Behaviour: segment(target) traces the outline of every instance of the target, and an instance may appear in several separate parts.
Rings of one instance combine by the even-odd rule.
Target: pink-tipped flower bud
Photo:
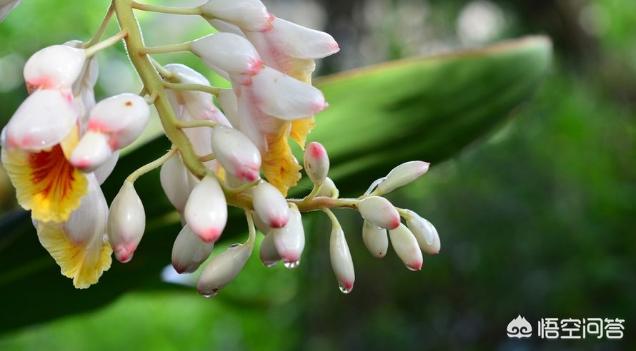
[[[134,94],[124,93],[103,100],[96,104],[90,113],[88,124],[88,131],[99,132],[108,135],[109,139],[109,144],[112,150],[120,149],[129,145],[139,137],[145,128],[148,122],[150,114],[150,110],[145,100],[141,97]]]
[[[422,251],[428,254],[438,254],[441,248],[441,243],[439,235],[435,227],[427,220],[416,213],[409,210],[405,218],[408,227],[415,236]]]
[[[306,118],[324,110],[328,105],[322,92],[310,84],[298,80],[269,67],[264,67],[260,72],[251,79],[252,103],[256,105],[258,109],[269,115],[286,120],[292,120]]]
[[[211,297],[216,295],[221,289],[234,280],[244,267],[252,252],[253,246],[253,242],[249,242],[245,244],[239,244],[231,246],[228,249],[212,259],[207,265],[200,276],[197,286],[199,293],[206,297]]]
[[[180,154],[175,154],[168,159],[162,166],[160,172],[160,182],[165,195],[178,212],[183,213],[190,195],[195,186],[199,183],[199,180],[190,173],[183,163]]]
[[[105,164],[112,157],[114,152],[109,145],[109,136],[100,132],[89,131],[83,135],[79,142],[73,151],[70,160],[71,164],[75,167],[85,172],[91,172]]]
[[[416,239],[412,232],[404,225],[400,224],[398,227],[389,231],[389,235],[391,243],[396,253],[409,270],[416,271],[421,270],[423,262],[422,252],[419,247]]]
[[[218,19],[229,22],[247,31],[261,31],[270,29],[273,18],[268,12],[264,4],[259,0],[209,0],[200,7],[202,11],[202,15],[209,20]]]
[[[288,224],[281,228],[271,230],[268,236],[272,236],[276,249],[276,250],[284,262],[286,268],[296,268],[299,264],[300,260],[305,244],[305,237],[301,214],[297,207],[292,204],[289,208],[290,214]]]
[[[97,240],[101,240],[106,231],[109,210],[107,202],[96,178],[89,173],[86,177],[88,184],[88,190],[86,194],[82,199],[78,208],[72,213],[67,222],[63,224],[65,232],[72,241],[76,244],[86,245],[92,241],[98,236]]]
[[[261,243],[260,250],[260,259],[266,267],[270,268],[270,267],[274,266],[277,262],[281,260],[281,257],[278,252],[275,245],[273,235],[269,234],[264,237]]]
[[[329,172],[330,162],[327,152],[323,145],[317,142],[312,142],[306,147],[304,155],[304,164],[306,173],[314,184],[323,184]]]
[[[322,184],[322,185],[319,191],[316,196],[323,197],[338,198],[339,196],[339,191],[336,186],[332,179],[328,177],[326,177]]]
[[[420,161],[410,161],[400,165],[391,170],[384,180],[378,185],[374,193],[380,195],[392,192],[396,189],[406,185],[414,181],[428,171],[430,163]]]
[[[37,151],[51,147],[59,143],[68,136],[76,125],[78,115],[72,104],[59,90],[38,90],[32,94],[23,102],[7,124],[5,140],[7,146],[30,151]]]
[[[219,126],[212,130],[212,148],[217,159],[225,169],[229,173],[241,181],[248,182],[254,182],[260,178],[261,154],[255,145],[242,133],[236,129]]]
[[[330,257],[332,268],[339,283],[340,291],[346,294],[351,292],[353,288],[355,280],[355,275],[352,257],[343,231],[340,225],[333,224],[330,239]]]
[[[268,226],[273,229],[282,228],[286,226],[289,220],[290,212],[287,202],[281,193],[275,187],[268,183],[263,181],[252,189],[253,199],[253,205],[257,216]]]
[[[172,249],[172,264],[175,270],[179,273],[191,273],[197,270],[202,263],[207,259],[213,250],[214,244],[212,243],[204,243],[186,224],[177,236]]]
[[[217,69],[232,76],[238,75],[251,76],[255,75],[261,71],[263,66],[262,60],[256,50],[248,40],[238,35],[230,33],[216,33],[193,41],[191,48],[193,53],[202,58],[205,63],[213,69]]]
[[[386,254],[388,250],[389,241],[386,229],[377,226],[365,220],[363,225],[363,229],[362,234],[364,244],[372,255],[378,258],[383,258]]]
[[[396,229],[400,224],[400,215],[393,205],[385,198],[377,196],[371,196],[363,199],[358,205],[358,210],[364,219],[379,227],[389,229]]]
[[[204,242],[211,243],[216,242],[224,230],[227,220],[227,205],[224,193],[217,179],[213,176],[206,176],[199,184],[194,187],[186,203],[184,214],[186,222],[195,234],[197,234]]]
[[[25,65],[23,73],[29,91],[33,91],[39,89],[59,89],[70,90],[82,72],[86,58],[85,50],[64,45],[54,45],[40,50],[31,56]]]
[[[143,204],[136,191],[132,182],[125,181],[121,189],[114,199],[110,208],[108,226],[108,235],[116,257],[119,262],[126,263],[131,260],[138,245],[141,240],[145,230],[145,222],[146,218]]]

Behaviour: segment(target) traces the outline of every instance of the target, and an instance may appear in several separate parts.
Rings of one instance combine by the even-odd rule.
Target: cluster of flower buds
[[[356,208],[364,219],[362,239],[373,255],[382,258],[388,251],[389,239],[396,253],[411,271],[422,268],[422,251],[433,254],[441,249],[438,234],[430,223],[411,211],[396,208],[382,196],[415,180],[428,170],[428,163],[417,161],[403,164],[378,181],[360,198],[341,200],[337,187],[328,176],[330,164],[326,149],[318,142],[304,143],[314,124],[313,116],[328,106],[322,93],[310,83],[316,60],[335,53],[340,49],[332,36],[272,16],[260,0],[210,0],[196,9],[178,10],[122,0],[114,0],[114,11],[145,10],[203,15],[219,32],[172,48],[187,48],[233,85],[231,89],[214,88],[203,74],[179,63],[162,66],[147,57],[154,53],[169,52],[169,46],[149,48],[132,31],[140,31],[133,16],[120,16],[121,33],[100,43],[73,42],[48,47],[34,54],[25,65],[24,75],[29,96],[18,109],[2,132],[2,162],[17,191],[20,206],[31,211],[39,239],[77,288],[89,287],[111,266],[111,253],[122,263],[131,261],[144,235],[146,218],[143,203],[133,186],[137,178],[160,166],[160,182],[167,198],[181,216],[183,227],[176,237],[172,251],[172,265],[177,273],[191,273],[201,269],[197,290],[211,297],[237,277],[254,250],[257,227],[265,236],[260,247],[260,259],[269,268],[281,260],[286,268],[298,267],[306,243],[301,212],[323,210],[333,223],[330,241],[331,262],[342,292],[351,292],[355,279],[353,262],[343,230],[330,208]],[[147,124],[150,113],[148,103],[155,106],[173,147],[166,155],[130,174],[108,209],[100,186],[117,164],[118,151],[136,141]],[[120,94],[95,103],[94,92],[98,72],[93,54],[124,38],[128,49],[142,79],[147,98],[132,94]],[[228,222],[228,205],[244,209],[250,234],[245,243],[233,245],[218,255],[211,255],[215,244],[221,237]],[[314,187],[304,199],[286,199],[287,191],[299,182],[301,167],[291,151],[290,140],[304,148],[304,168]]]

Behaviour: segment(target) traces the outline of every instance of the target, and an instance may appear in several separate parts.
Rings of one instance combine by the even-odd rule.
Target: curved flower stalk
[[[397,208],[383,196],[421,177],[430,167],[427,162],[415,161],[398,166],[385,177],[374,182],[364,194],[354,198],[340,198],[339,189],[329,176],[330,162],[326,147],[314,141],[304,150],[303,164],[314,189],[301,199],[287,198],[287,191],[301,179],[301,163],[291,154],[290,138],[303,147],[314,122],[313,116],[328,107],[323,94],[310,83],[316,60],[340,51],[332,36],[274,17],[260,0],[210,0],[196,8],[179,8],[139,3],[132,0],[113,0],[102,24],[91,40],[50,46],[35,53],[25,66],[24,75],[29,95],[1,133],[2,162],[15,188],[20,205],[31,212],[40,242],[78,289],[93,285],[111,265],[113,251],[118,262],[128,263],[141,248],[146,222],[144,200],[135,190],[135,180],[160,167],[160,182],[166,196],[181,216],[183,226],[172,247],[172,265],[179,274],[200,271],[197,287],[200,293],[210,298],[235,279],[253,253],[258,229],[265,235],[258,253],[262,262],[269,267],[281,261],[288,268],[299,267],[307,238],[303,225],[303,213],[322,210],[332,222],[329,249],[332,267],[342,292],[351,293],[355,279],[353,260],[347,243],[352,233],[345,233],[331,209],[342,208],[358,211],[363,219],[362,240],[375,258],[386,256],[390,245],[409,270],[421,270],[424,253],[437,254],[441,247],[438,233],[431,223],[410,210]],[[154,106],[172,148],[164,155],[130,174],[108,209],[100,187],[115,167],[120,150],[136,140],[149,122],[150,105]],[[146,47],[134,11],[145,11],[204,16],[219,32],[188,42],[155,47]],[[100,51],[124,41],[129,57],[143,84],[143,95],[123,94],[95,99],[94,88],[99,76],[95,57]],[[160,65],[151,55],[189,50],[232,84],[231,90],[212,86],[204,73],[178,63]],[[229,206],[244,210],[250,232],[246,242],[231,246],[218,255],[212,251],[226,230]],[[122,31],[106,39],[101,39],[112,17],[116,16]]]

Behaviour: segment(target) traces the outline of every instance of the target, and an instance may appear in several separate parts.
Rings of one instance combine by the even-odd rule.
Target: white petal
[[[246,30],[255,31],[265,30],[271,28],[271,23],[273,19],[262,2],[258,0],[209,0],[201,7],[204,17],[211,19],[218,19],[232,23]]]
[[[268,236],[272,236],[276,249],[276,251],[285,262],[290,264],[295,267],[299,261],[305,245],[305,237],[301,214],[296,206],[294,204],[290,209],[289,222],[282,228],[271,230]]]
[[[139,137],[147,125],[150,114],[150,110],[145,100],[139,96],[134,94],[124,93],[108,98],[101,101],[91,110],[89,120],[89,130],[98,131],[109,135],[110,139],[110,143],[113,149],[120,149],[129,145]]]
[[[330,165],[330,161],[326,149],[320,143],[312,142],[306,147],[304,155],[304,161],[305,171],[314,184],[322,184],[327,177]]]
[[[385,198],[377,196],[371,196],[362,200],[358,205],[358,209],[363,218],[377,226],[388,229],[396,229],[400,224],[400,215],[392,204]]]
[[[286,201],[282,194],[275,187],[268,183],[263,181],[252,189],[254,210],[263,222],[271,228],[281,228],[286,226],[289,220],[290,212]]]
[[[410,161],[400,165],[391,170],[384,180],[379,184],[374,193],[379,194],[384,194],[389,193],[396,189],[406,185],[414,181],[428,171],[430,163],[421,161]]]
[[[238,111],[238,104],[236,95],[232,89],[224,89],[219,92],[218,99],[219,104],[223,111],[225,115],[233,126],[238,126],[239,122]]]
[[[173,206],[181,213],[184,211],[189,196],[193,189],[199,182],[188,170],[183,163],[180,155],[176,154],[169,158],[167,162],[162,165],[160,173],[160,180],[162,188],[167,197]]]
[[[435,227],[427,220],[421,217],[413,211],[408,211],[408,215],[406,217],[407,226],[415,236],[422,251],[429,254],[438,254],[441,248],[441,243],[439,235]]]
[[[401,259],[408,269],[416,271],[421,269],[423,262],[422,252],[419,247],[416,239],[412,232],[404,225],[400,224],[398,227],[389,231],[389,235],[391,243],[397,255]]]
[[[228,249],[212,259],[207,265],[200,276],[197,286],[198,291],[205,296],[214,296],[221,289],[231,282],[243,269],[252,252],[253,246],[252,242],[247,244],[241,244],[230,246]]]
[[[323,182],[321,187],[317,195],[315,196],[329,197],[333,197],[337,198],[339,195],[339,191],[331,178],[327,177]]]
[[[352,259],[348,245],[342,228],[338,225],[333,225],[330,237],[330,258],[332,267],[340,286],[341,290],[346,293],[350,292],[353,288],[355,280],[355,273]]]
[[[261,243],[260,250],[260,258],[263,263],[266,267],[271,267],[281,260],[281,258],[276,248],[274,241],[273,235],[269,234],[264,237]]]
[[[54,146],[60,142],[70,133],[75,126],[78,116],[71,102],[60,91],[52,90],[38,90],[29,96],[20,106],[7,125],[6,140],[8,146],[33,151],[37,151]]]
[[[259,72],[263,66],[261,59],[256,50],[248,40],[238,35],[230,33],[218,33],[195,40],[192,44],[192,51],[203,59],[210,66],[216,67],[232,75],[244,75],[251,76]]]
[[[31,56],[25,65],[23,73],[25,80],[30,91],[38,89],[70,89],[81,74],[86,58],[85,50],[71,47],[66,45],[54,45],[40,50]]]
[[[172,250],[172,265],[178,273],[190,273],[196,271],[201,264],[207,259],[213,250],[214,244],[212,243],[204,243],[187,225],[182,228],[175,241]]]
[[[119,157],[119,152],[115,152],[103,165],[97,168],[94,172],[95,176],[97,180],[100,185],[104,183],[111,174],[117,164]]]
[[[211,19],[207,21],[214,27],[214,28],[220,32],[232,33],[237,35],[244,36],[245,36],[244,32],[238,26],[228,22],[217,19]]]
[[[239,131],[235,129],[223,127],[217,127],[212,130],[212,147],[217,159],[223,166],[226,170],[241,181],[252,182],[258,180],[260,177],[261,156],[259,151],[253,143],[244,135]]]
[[[109,144],[109,137],[103,133],[97,132],[89,131],[83,135],[73,152],[70,161],[73,166],[86,172],[91,172],[95,170],[108,162],[114,154]]]
[[[223,191],[219,183],[215,177],[211,176],[206,176],[199,184],[195,186],[188,199],[185,207],[184,214],[186,222],[192,230],[195,233],[205,242],[209,243],[217,241],[224,229],[227,221],[227,205]]]
[[[79,208],[73,212],[64,226],[65,231],[69,237],[74,243],[81,244],[88,243],[97,235],[104,235],[108,216],[108,206],[103,193],[95,177],[91,174],[87,175],[88,185],[88,192],[82,199]]]
[[[309,84],[300,81],[269,67],[265,67],[256,75],[252,79],[251,89],[252,89],[256,98],[255,102],[262,111],[268,114],[282,119],[289,120],[304,118],[311,116],[325,109],[328,105],[321,91]]]
[[[363,230],[362,235],[364,244],[373,256],[380,258],[384,257],[387,253],[389,241],[386,229],[377,226],[365,220],[363,226]]]
[[[111,204],[109,215],[108,228],[109,239],[114,251],[116,257],[120,262],[125,263],[131,260],[138,245],[141,240],[145,230],[145,213],[143,204],[134,187],[133,183],[126,180]]]

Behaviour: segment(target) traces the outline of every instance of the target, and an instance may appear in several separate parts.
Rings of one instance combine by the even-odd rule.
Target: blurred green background
[[[0,332],[0,350],[402,350],[627,350],[636,348],[632,322],[636,316],[636,154],[636,3],[632,0],[566,0],[470,1],[448,0],[275,0],[265,2],[276,15],[331,32],[341,44],[342,53],[322,62],[321,75],[399,58],[480,46],[503,39],[538,33],[549,35],[554,41],[555,58],[551,70],[534,97],[515,110],[512,118],[445,162],[435,164],[427,176],[391,197],[394,203],[421,213],[437,226],[442,240],[442,253],[425,259],[425,267],[419,274],[407,271],[392,252],[383,260],[371,259],[358,236],[361,221],[347,212],[338,213],[345,226],[356,267],[356,287],[349,296],[339,292],[328,262],[328,224],[321,216],[308,216],[308,243],[301,268],[291,272],[281,267],[266,269],[253,257],[246,271],[216,299],[206,300],[191,290],[159,284],[159,273],[138,282],[139,274],[119,283],[135,289],[111,301],[100,284],[92,288],[97,308],[62,316],[37,310],[51,300],[50,310],[72,310],[72,295],[64,306],[49,280],[37,277],[24,284],[5,283],[0,291],[0,322],[8,327]],[[0,27],[0,114],[5,122],[26,95],[21,78],[21,66],[31,53],[44,46],[90,36],[100,22],[108,1],[26,0]],[[544,317],[575,318],[626,318],[626,333],[622,341],[542,341],[536,338],[513,342],[505,336],[506,324],[520,313],[532,322]],[[142,22],[149,44],[176,42],[210,32],[201,20],[143,14]],[[140,87],[121,48],[100,55],[101,77],[97,95],[101,97],[125,91],[138,91]],[[1,265],[29,270],[37,263],[21,261],[22,253],[0,238]],[[426,101],[435,106],[448,107],[477,94],[490,83],[486,79],[469,83],[461,93],[444,101]],[[0,187],[3,210],[15,216],[13,196],[5,179]],[[349,177],[342,193],[349,195],[368,185]],[[436,139],[435,128],[417,128],[411,138]],[[186,54],[161,59],[175,59],[203,70],[201,63]],[[127,278],[127,267],[115,263],[118,280]],[[116,190],[120,183],[115,176],[105,186]],[[389,158],[382,167],[386,173],[396,163]],[[492,98],[486,97],[475,106],[487,106]],[[156,1],[170,6],[188,2]],[[37,313],[48,316],[28,322]],[[12,277],[0,274],[0,284]],[[54,275],[49,279],[71,284]],[[360,132],[375,133],[366,125]],[[166,145],[154,142],[157,152]],[[20,294],[36,300],[14,298]],[[375,140],[366,140],[371,151]],[[122,164],[131,170],[140,165]],[[41,249],[41,259],[49,259]]]

